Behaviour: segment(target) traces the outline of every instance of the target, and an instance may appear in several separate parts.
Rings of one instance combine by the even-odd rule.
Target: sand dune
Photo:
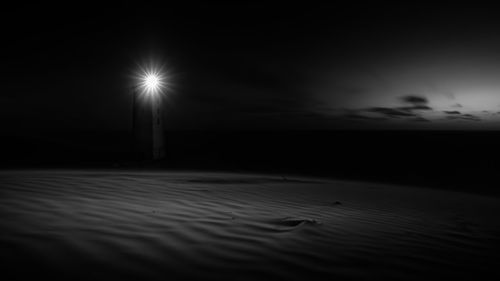
[[[500,199],[462,193],[418,188],[302,178],[285,179],[273,176],[217,173],[41,171],[6,171],[0,173],[0,236],[2,271],[9,275],[8,280],[24,280],[44,277],[63,280],[299,280],[307,279],[343,280],[500,280],[497,269],[500,263]]]

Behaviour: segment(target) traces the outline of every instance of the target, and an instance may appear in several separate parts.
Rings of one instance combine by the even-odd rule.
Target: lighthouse
[[[165,150],[163,124],[162,111],[162,91],[164,87],[164,79],[159,72],[150,71],[144,73],[140,78],[138,84],[133,86],[132,90],[133,98],[133,139],[135,156],[137,160],[156,160],[165,157]]]

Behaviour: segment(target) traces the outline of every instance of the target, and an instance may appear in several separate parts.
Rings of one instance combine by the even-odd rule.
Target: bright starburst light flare
[[[143,85],[146,89],[150,91],[157,91],[160,84],[160,80],[158,76],[154,74],[148,74],[144,79]]]
[[[157,70],[146,70],[140,77],[140,87],[142,88],[143,92],[149,95],[154,95],[162,92],[163,88],[166,86],[165,77]]]

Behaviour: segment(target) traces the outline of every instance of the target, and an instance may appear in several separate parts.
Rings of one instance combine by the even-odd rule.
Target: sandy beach
[[[29,280],[45,278],[56,280],[442,280],[499,280],[500,250],[500,198],[441,190],[323,179],[243,174],[190,172],[72,171],[6,171],[0,172],[0,253],[3,272],[8,276],[7,280]]]

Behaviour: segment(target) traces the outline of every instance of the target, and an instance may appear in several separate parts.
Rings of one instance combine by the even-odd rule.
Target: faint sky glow
[[[400,97],[409,96],[419,96],[428,99],[427,105],[433,110],[415,110],[414,113],[439,126],[460,123],[466,128],[477,125],[475,121],[481,120],[482,125],[493,128],[500,125],[500,54],[495,52],[486,53],[482,50],[463,52],[449,50],[444,56],[442,52],[422,53],[417,50],[399,57],[383,56],[371,61],[367,61],[341,71],[332,66],[332,71],[326,71],[330,77],[323,75],[314,81],[323,85],[315,93],[316,98],[335,109],[330,113],[334,116],[343,114],[343,109],[357,110],[362,111],[367,108],[379,107],[390,108],[401,108],[405,106]],[[375,122],[380,114],[371,112],[362,112],[362,116],[373,117]],[[401,122],[407,119],[398,117],[391,121]]]

